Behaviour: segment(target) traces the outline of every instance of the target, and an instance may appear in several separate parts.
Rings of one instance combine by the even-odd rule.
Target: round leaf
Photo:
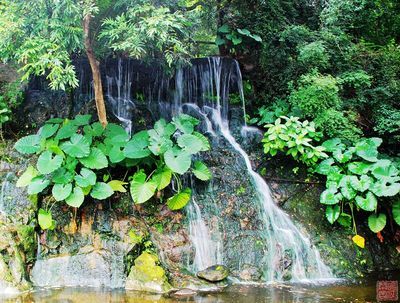
[[[63,167],[61,167],[55,171],[52,178],[52,182],[58,184],[65,184],[69,183],[73,180],[74,176],[72,172],[68,170]]]
[[[32,166],[29,166],[25,172],[20,176],[16,184],[16,187],[23,187],[27,186],[31,183],[32,179],[36,177],[38,175],[38,171]]]
[[[84,200],[84,194],[81,188],[80,187],[76,187],[72,190],[74,191],[65,199],[65,201],[69,206],[73,207],[78,208],[83,204]]]
[[[177,174],[182,174],[186,173],[189,169],[191,165],[191,155],[185,151],[181,150],[170,150],[165,153],[164,157],[166,165],[174,172],[179,173]]]
[[[88,157],[82,158],[78,160],[86,167],[92,169],[100,169],[104,168],[108,166],[108,162],[107,158],[101,150],[97,148],[92,148]]]
[[[170,184],[172,176],[172,173],[170,169],[166,167],[163,167],[165,168],[159,170],[153,175],[152,180],[157,185],[157,189],[160,190],[164,189],[165,188]]]
[[[59,155],[55,155],[53,159],[52,154],[50,151],[44,151],[39,157],[37,163],[37,168],[41,174],[49,174],[55,171],[59,168],[60,168],[63,161],[63,157]]]
[[[28,136],[25,136],[20,139],[15,143],[14,148],[19,152],[23,154],[32,154],[38,152],[40,149],[40,137],[37,135],[32,135]]]
[[[192,170],[195,176],[199,179],[203,181],[207,181],[211,179],[212,175],[209,169],[203,162],[199,161],[195,161],[194,163],[194,167]]]
[[[363,248],[365,247],[365,240],[362,236],[356,235],[352,238],[352,239],[355,244],[360,247]]]
[[[167,203],[168,207],[172,210],[178,210],[183,208],[187,205],[190,200],[191,196],[191,189],[187,188],[186,189],[176,194],[172,197],[168,199]]]
[[[133,136],[132,138],[126,145],[124,152],[125,157],[132,159],[139,159],[144,158],[150,155],[151,153],[149,149],[148,150],[149,142],[149,136],[147,131],[141,131]]]
[[[81,175],[75,175],[75,177],[74,178],[78,186],[82,187],[83,188],[93,185],[97,184],[96,183],[97,176],[96,175],[92,170],[86,168],[82,168],[80,174]]]
[[[41,176],[40,176],[33,178],[31,182],[28,187],[28,194],[31,195],[37,194],[43,191],[50,183],[50,181],[45,179]]]
[[[370,192],[368,192],[366,196],[366,198],[360,197],[362,196],[357,196],[355,199],[357,206],[366,211],[375,211],[377,207],[377,200],[374,194]]]
[[[114,194],[114,192],[110,185],[106,183],[102,182],[97,182],[94,186],[90,194],[91,196],[92,197],[99,200],[103,200],[108,198]]]
[[[38,132],[38,136],[39,134],[40,138],[42,138],[46,139],[54,135],[57,131],[59,127],[59,125],[57,124],[46,124],[40,128]]]
[[[376,233],[380,232],[385,227],[386,223],[386,216],[385,214],[381,214],[377,215],[375,214],[373,214],[368,217],[368,225],[371,230]]]
[[[145,202],[149,200],[154,194],[156,189],[157,189],[157,185],[156,183],[152,181],[146,182],[146,177],[147,177],[145,173],[141,171],[139,171],[132,178],[130,190],[133,200],[136,204],[140,204]]]
[[[199,152],[204,149],[203,142],[203,141],[198,138],[198,137],[191,134],[184,134],[178,138],[177,142],[180,147],[185,151],[190,154],[195,154]]]
[[[52,224],[53,224],[52,215],[50,211],[48,212],[43,209],[40,208],[38,212],[38,222],[41,228],[44,230],[51,228]]]
[[[69,141],[62,143],[60,147],[65,153],[72,157],[79,158],[81,158],[89,156],[90,152],[90,144],[87,138],[79,134],[74,134]]]
[[[64,184],[55,184],[52,189],[52,194],[56,201],[61,201],[65,199],[71,194],[72,190],[72,185],[71,183],[63,185]]]
[[[339,218],[340,212],[340,207],[339,205],[336,205],[332,206],[328,206],[326,209],[325,215],[328,221],[332,224]]]

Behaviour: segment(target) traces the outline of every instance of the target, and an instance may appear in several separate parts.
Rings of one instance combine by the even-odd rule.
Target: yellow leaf
[[[365,247],[365,240],[362,236],[356,235],[352,238],[352,239],[355,244],[360,247],[363,248]]]
[[[108,181],[108,185],[115,191],[121,192],[123,193],[127,192],[123,185],[125,185],[129,183],[118,180],[113,180],[109,182]]]

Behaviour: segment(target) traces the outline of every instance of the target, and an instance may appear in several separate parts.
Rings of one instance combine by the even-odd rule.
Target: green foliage
[[[110,171],[116,166],[127,169],[126,175],[131,174],[130,191],[134,203],[140,204],[149,201],[158,192],[157,196],[164,197],[161,193],[168,188],[168,193],[172,192],[172,196],[168,200],[167,204],[173,211],[183,208],[190,200],[191,193],[190,189],[182,189],[182,182],[180,176],[190,172],[200,180],[205,181],[211,179],[211,172],[202,161],[192,162],[192,157],[210,149],[210,145],[206,137],[195,131],[195,127],[199,124],[198,120],[188,115],[182,114],[168,123],[163,119],[156,122],[153,129],[136,133],[131,138],[121,126],[110,123],[104,130],[98,122],[90,124],[91,115],[78,115],[74,120],[51,119],[34,135],[30,135],[22,138],[15,143],[15,147],[20,153],[40,155],[37,160],[36,167],[31,166],[22,174],[17,182],[17,187],[27,187],[30,195],[46,194],[51,189],[53,200],[42,206],[39,215],[39,223],[42,229],[54,228],[55,224],[51,218],[51,212],[52,204],[63,201],[69,206],[77,208],[83,204],[88,196],[98,200],[104,200],[112,196],[116,192],[126,192],[125,187],[128,183],[123,180],[112,180],[107,182],[110,175]]]
[[[301,46],[299,49],[298,61],[308,67],[313,67],[322,69],[328,67],[329,65],[330,56],[325,47],[323,41],[316,41]]]
[[[318,146],[316,147],[311,144],[314,142],[318,142],[321,138],[321,133],[317,132],[313,122],[305,121],[301,122],[298,117],[289,117],[282,116],[276,120],[274,124],[268,124],[265,126],[267,130],[262,141],[264,145],[264,153],[274,156],[279,152],[283,152],[298,161],[312,167],[322,158],[326,157],[325,151],[324,147]]]
[[[155,6],[151,4],[136,3],[128,7],[127,11],[123,13],[115,18],[107,18],[103,23],[103,29],[99,37],[105,38],[107,42],[114,51],[128,52],[131,57],[138,58],[143,58],[144,55],[151,53],[158,53],[163,55],[170,66],[174,63],[186,60],[189,54],[190,42],[189,38],[190,34],[190,23],[186,16],[180,11],[171,12],[169,8],[165,6]]]
[[[330,75],[325,76],[320,74],[311,73],[301,77],[298,84],[298,88],[292,91],[289,97],[289,101],[293,107],[297,107],[305,117],[316,118],[320,113],[330,109],[340,109],[342,101],[340,100],[338,83],[336,79]]]
[[[20,104],[22,100],[22,92],[21,85],[18,80],[4,85],[0,85],[0,131],[4,124],[8,122],[12,119],[12,110],[16,108]]]
[[[354,210],[369,212],[374,212],[368,219],[368,225],[373,232],[379,232],[386,226],[386,215],[379,212],[384,210],[381,203],[387,203],[388,197],[393,197],[398,195],[400,191],[400,174],[393,161],[386,159],[379,153],[378,148],[382,143],[381,138],[372,138],[359,140],[354,146],[349,147],[342,143],[340,139],[335,138],[324,142],[322,145],[326,150],[330,157],[324,160],[316,167],[315,172],[327,176],[326,185],[326,190],[321,194],[320,203],[327,205],[326,212],[326,217],[332,225],[336,220],[345,227],[349,227],[348,219],[350,219],[346,209],[350,210],[353,223],[354,232],[357,233],[355,222]],[[393,216],[396,222],[398,214],[398,203],[393,204]]]
[[[228,48],[232,53],[236,53],[239,49],[243,49],[249,46],[251,42],[255,42],[262,43],[262,38],[258,35],[252,33],[246,28],[242,29],[238,28],[239,29],[231,29],[227,23],[218,28],[217,33],[217,37],[215,42],[217,46],[224,46]]]

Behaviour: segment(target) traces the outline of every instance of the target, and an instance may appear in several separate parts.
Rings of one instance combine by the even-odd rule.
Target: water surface
[[[215,293],[200,293],[192,297],[176,297],[134,292],[118,291],[113,291],[83,288],[79,289],[74,288],[36,290],[32,292],[24,294],[18,297],[1,300],[0,297],[0,302],[11,303],[111,303],[118,303],[122,302],[127,303],[169,303],[182,302],[205,303],[239,303],[294,302],[321,302],[325,303],[336,302],[376,302],[375,286],[374,282],[361,285],[350,285],[342,284],[322,286],[286,285],[270,285],[260,286],[238,285],[232,286],[221,292]]]

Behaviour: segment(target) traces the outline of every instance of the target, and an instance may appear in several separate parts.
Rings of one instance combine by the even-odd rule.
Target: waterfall
[[[246,116],[242,80],[239,64],[234,60],[216,57],[202,59],[193,59],[191,65],[177,69],[173,78],[168,76],[159,67],[143,65],[132,60],[111,61],[106,64],[105,75],[107,86],[106,92],[108,105],[127,130],[132,131],[135,108],[145,105],[154,118],[164,117],[168,119],[180,112],[186,112],[194,115],[201,120],[203,131],[209,135],[215,147],[225,146],[231,150],[231,158],[241,169],[238,173],[248,180],[246,186],[252,187],[254,198],[247,198],[251,205],[236,205],[254,209],[255,213],[251,217],[257,230],[242,228],[238,222],[228,223],[220,215],[224,211],[215,192],[224,190],[211,185],[201,193],[196,187],[196,183],[192,183],[193,199],[186,209],[187,215],[187,227],[195,255],[187,268],[194,273],[211,265],[229,263],[239,271],[249,264],[262,269],[262,280],[267,281],[280,281],[284,280],[299,281],[323,279],[332,277],[330,270],[322,261],[318,251],[311,243],[308,236],[303,232],[301,227],[296,226],[287,214],[277,206],[272,197],[268,186],[264,179],[254,171],[248,155],[236,140],[230,129],[230,115],[229,100],[232,94],[236,94],[243,103],[242,116]],[[256,254],[248,243],[239,237],[257,238],[255,246],[260,242],[260,254]],[[250,133],[257,134],[257,130],[247,126],[244,119],[241,130],[243,136]],[[229,241],[236,242],[228,248]]]

